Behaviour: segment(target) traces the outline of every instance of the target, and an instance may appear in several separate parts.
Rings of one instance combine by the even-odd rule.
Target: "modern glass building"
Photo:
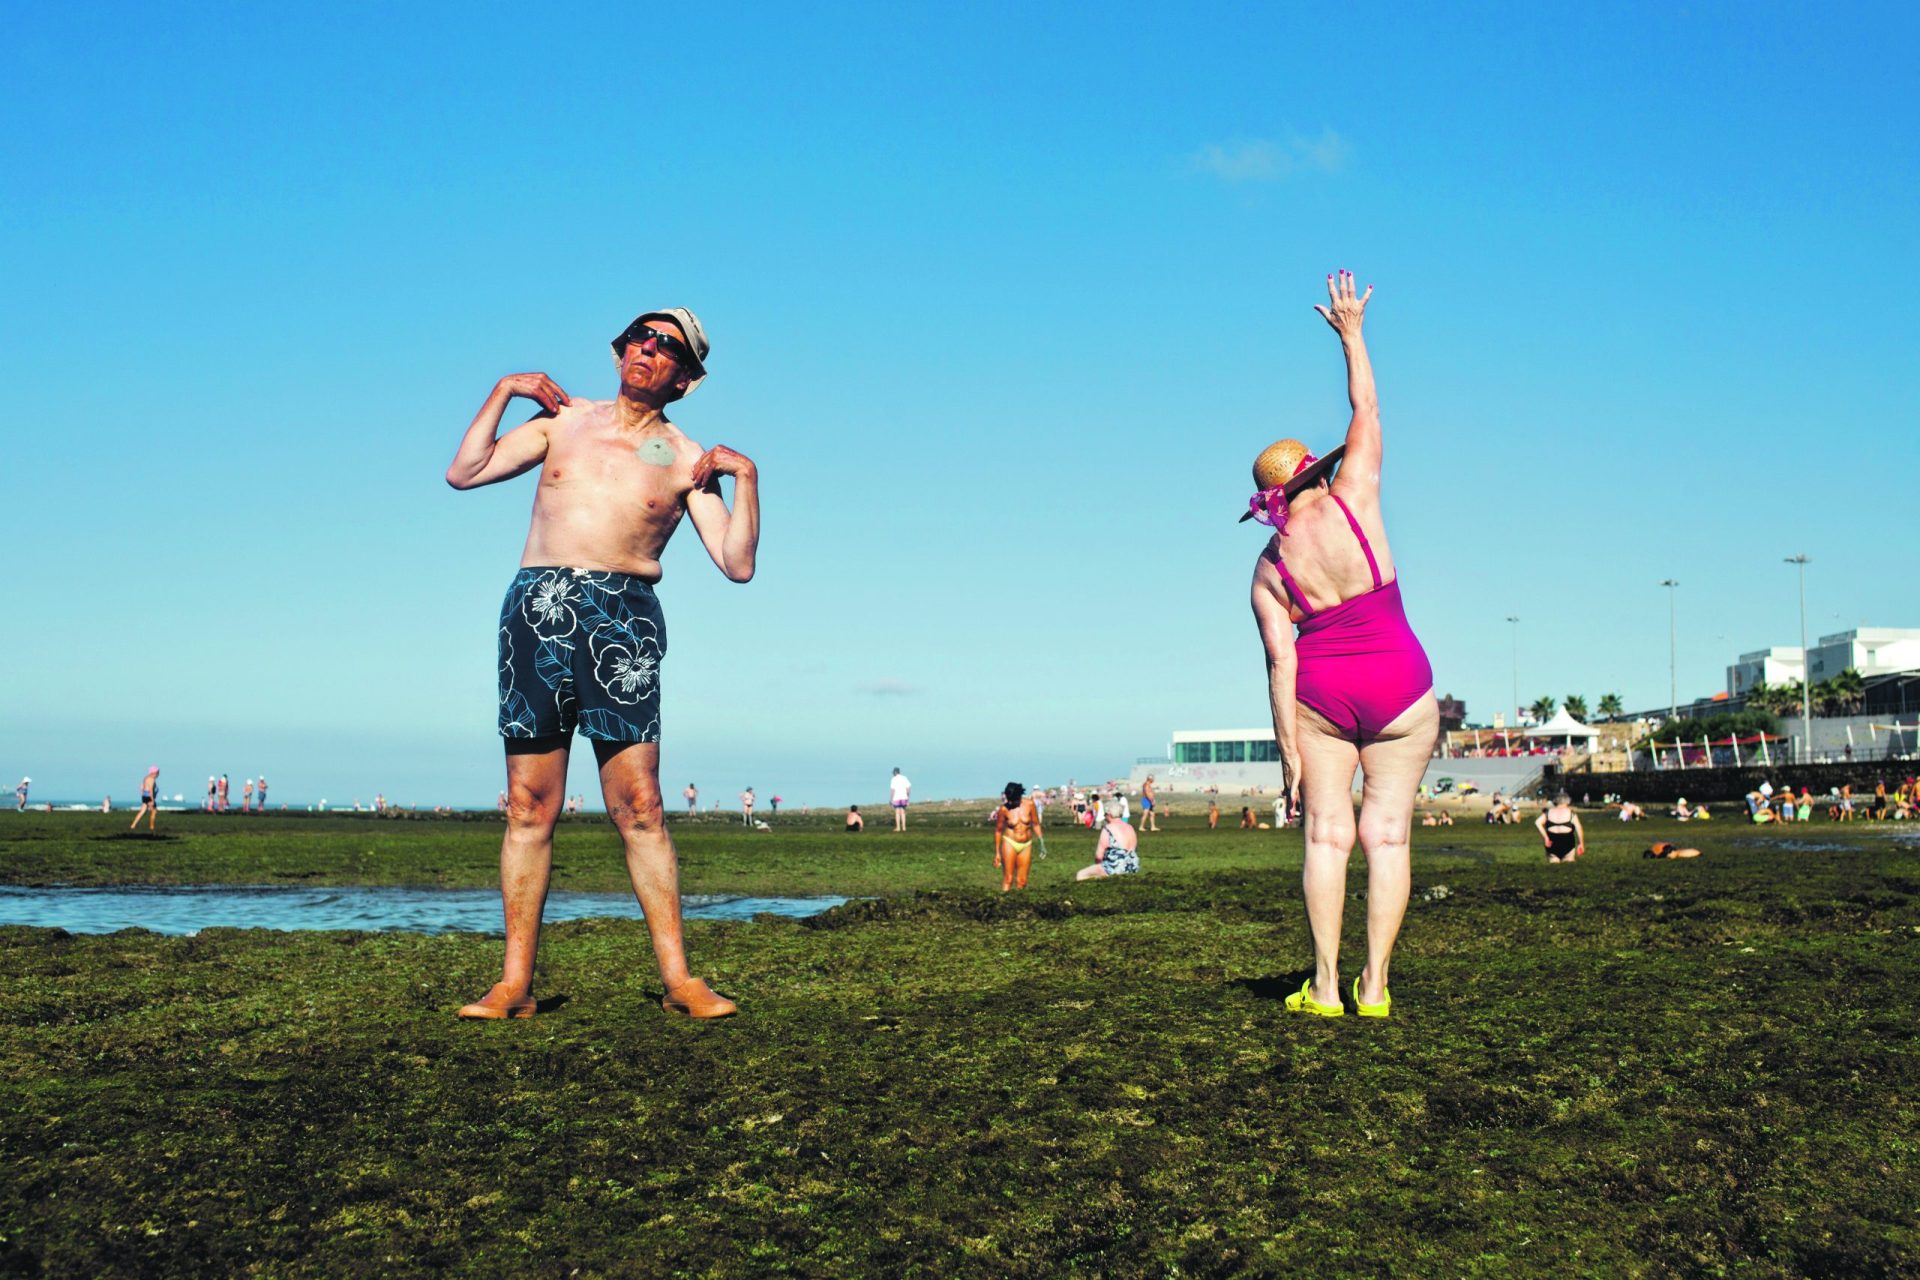
[[[1171,745],[1171,763],[1179,765],[1265,763],[1277,762],[1280,756],[1273,732],[1269,729],[1232,730],[1175,731]]]

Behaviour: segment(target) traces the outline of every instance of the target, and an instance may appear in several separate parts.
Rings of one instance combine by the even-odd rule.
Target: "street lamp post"
[[[1669,589],[1670,611],[1670,719],[1677,720],[1677,618],[1674,589],[1679,585],[1677,580],[1669,578],[1659,584]]]
[[[1518,701],[1517,662],[1517,624],[1520,619],[1516,616],[1509,616],[1505,619],[1511,624],[1512,652],[1513,723],[1518,725],[1520,717],[1520,711]]]
[[[1811,679],[1811,656],[1807,644],[1804,577],[1805,566],[1810,562],[1810,557],[1803,553],[1785,558],[1784,563],[1794,564],[1797,568],[1799,583],[1800,631],[1803,667],[1803,748],[1806,753],[1806,761],[1811,762],[1813,758],[1811,734],[1810,691]]]

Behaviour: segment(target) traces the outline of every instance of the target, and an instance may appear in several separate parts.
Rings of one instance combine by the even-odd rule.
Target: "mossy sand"
[[[24,1274],[1029,1275],[1903,1274],[1915,1271],[1920,1055],[1914,1009],[1920,851],[1888,829],[1686,827],[1709,855],[1691,864],[1641,861],[1638,848],[1684,829],[1592,820],[1588,861],[1547,867],[1525,828],[1421,829],[1391,1021],[1293,1019],[1279,1004],[1305,973],[1297,834],[1178,830],[1144,840],[1146,875],[1124,882],[1073,884],[1087,842],[1058,832],[1028,894],[999,896],[979,829],[938,823],[854,842],[821,827],[758,836],[708,823],[681,828],[689,891],[893,893],[808,922],[690,925],[695,967],[744,1004],[741,1018],[702,1026],[662,1015],[643,925],[605,921],[551,927],[542,952],[542,1016],[515,1024],[459,1024],[450,1012],[497,976],[499,941],[482,937],[217,931],[190,938],[0,930],[10,980],[0,998],[1,1133],[11,1169],[0,1185],[0,1269]],[[58,816],[0,825],[0,856],[15,883],[164,879],[186,866],[198,880],[485,884],[499,833],[485,824],[298,819],[162,821],[173,842],[95,841],[89,818]],[[617,887],[617,850],[602,826],[563,828],[560,861],[568,888]],[[1356,856],[1345,973],[1358,972],[1364,883]]]

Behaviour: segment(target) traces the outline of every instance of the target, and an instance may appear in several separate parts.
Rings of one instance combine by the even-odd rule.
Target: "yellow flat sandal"
[[[1331,1018],[1345,1016],[1345,1007],[1341,1004],[1322,1004],[1312,997],[1312,981],[1310,977],[1304,982],[1300,991],[1286,997],[1284,1005],[1287,1011]]]
[[[1360,979],[1357,975],[1352,988],[1357,1015],[1361,1017],[1386,1018],[1390,1016],[1391,1004],[1390,990],[1383,988],[1383,1001],[1377,1004],[1362,1003],[1359,996],[1359,987]]]

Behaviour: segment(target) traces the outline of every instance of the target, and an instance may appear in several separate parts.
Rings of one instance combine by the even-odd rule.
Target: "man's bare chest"
[[[676,517],[684,508],[684,499],[691,486],[691,467],[671,441],[655,436],[634,441],[604,437],[558,442],[545,460],[540,485],[543,500],[631,510],[636,516]]]

